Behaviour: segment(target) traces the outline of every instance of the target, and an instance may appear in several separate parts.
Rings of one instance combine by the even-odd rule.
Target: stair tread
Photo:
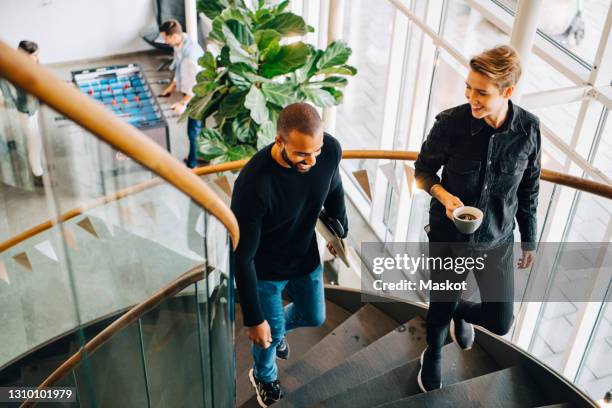
[[[301,328],[286,335],[291,348],[291,353],[290,360],[285,361],[281,360],[277,360],[279,372],[291,364],[291,362],[303,356],[308,350],[350,317],[350,313],[341,307],[330,301],[326,301],[326,318],[325,322],[322,326],[310,328]],[[236,352],[236,396],[237,406],[240,406],[254,397],[254,391],[247,377],[248,371],[252,366],[251,343],[247,338],[245,330],[236,331],[236,338],[235,342]],[[236,326],[242,327],[242,316],[239,308],[236,308]]]
[[[322,402],[317,406],[334,407],[365,407],[369,408],[383,403],[408,397],[422,392],[417,383],[417,377],[420,366],[420,355],[416,358],[366,382],[350,388]],[[444,346],[442,350],[443,356],[442,382],[446,386],[498,370],[498,366],[484,350],[476,344],[470,351],[461,351],[454,342]]]
[[[425,330],[425,323],[423,319],[417,316],[379,339],[364,349],[352,355],[344,362],[290,393],[286,394],[284,400],[278,404],[279,408],[286,407],[304,407],[323,400],[390,370],[403,363],[418,357],[426,345]]]
[[[457,401],[461,401],[461,406],[473,408],[480,407],[486,408],[495,407],[517,407],[536,406],[542,403],[543,398],[531,384],[533,383],[526,371],[519,366],[515,366],[493,372],[429,392],[420,394],[378,406],[378,408],[396,408],[408,406],[415,406],[427,408],[452,407],[457,406]]]
[[[372,305],[367,304],[360,309],[313,347],[300,359],[296,361],[284,370],[280,379],[284,390],[288,393],[296,389],[346,360],[350,356],[368,346],[397,327],[399,323]]]

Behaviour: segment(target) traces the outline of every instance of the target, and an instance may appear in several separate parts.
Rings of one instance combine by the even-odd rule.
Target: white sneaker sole
[[[459,343],[456,336],[455,332],[455,328],[454,319],[451,319],[450,326],[450,333],[451,337],[454,342],[461,350],[466,351],[472,349],[475,337],[474,327],[472,324],[470,325],[472,333],[472,346],[471,346],[467,348],[462,348]]]
[[[427,393],[428,392],[424,386],[422,382],[421,377],[423,362],[424,353],[427,349],[427,348],[421,353],[420,360],[420,367],[419,372],[417,378],[418,385],[421,390],[423,393]],[[439,388],[438,389],[442,388],[442,383],[441,383]]]
[[[260,396],[258,392],[253,373],[252,367],[249,371],[248,376],[249,376],[249,380],[255,391],[256,398],[259,406],[263,408],[267,408],[268,406],[262,401]]]

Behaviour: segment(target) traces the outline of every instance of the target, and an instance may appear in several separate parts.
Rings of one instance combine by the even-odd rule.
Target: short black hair
[[[29,54],[33,54],[38,51],[39,47],[38,44],[32,41],[24,40],[23,40],[19,42],[18,48],[28,53]]]
[[[296,130],[303,134],[314,136],[323,129],[323,125],[322,121],[317,111],[312,105],[305,103],[296,103],[286,106],[281,112],[277,121],[277,134],[284,140],[286,140],[292,130]]]
[[[170,19],[168,20],[163,22],[159,27],[159,32],[167,35],[180,34],[184,31],[181,24],[178,20],[174,19]]]

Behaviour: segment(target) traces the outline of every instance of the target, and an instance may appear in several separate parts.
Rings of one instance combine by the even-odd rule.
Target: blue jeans
[[[201,131],[202,125],[202,121],[188,118],[187,127],[187,131],[189,142],[189,152],[186,165],[190,168],[194,168],[197,163],[197,137]]]
[[[276,362],[276,347],[286,333],[299,327],[316,327],[322,325],[325,320],[325,303],[323,281],[323,269],[321,265],[312,272],[306,276],[284,281],[269,281],[257,280],[257,290],[263,313],[271,329],[272,343],[267,349],[263,349],[253,344],[252,348],[254,376],[260,381],[269,382],[276,380],[278,373]],[[281,293],[286,286],[289,297],[294,301],[283,308]]]

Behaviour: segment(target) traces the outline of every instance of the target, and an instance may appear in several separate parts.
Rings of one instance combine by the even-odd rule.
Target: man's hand
[[[256,326],[247,327],[246,329],[248,338],[257,346],[263,349],[267,349],[271,345],[272,339],[270,327],[267,321],[265,319],[263,322]]]
[[[536,251],[531,250],[522,250],[522,255],[521,257],[518,261],[518,268],[521,269],[525,269],[529,268],[532,264],[535,258]]]
[[[436,184],[430,188],[430,194],[440,202],[446,209],[446,214],[449,219],[453,220],[453,212],[456,208],[463,207],[464,205],[461,200],[457,197],[451,194],[440,184]]]
[[[333,256],[337,256],[338,255],[335,250],[333,246],[329,241],[327,244],[327,248],[329,251]]]
[[[181,113],[182,115],[186,108],[186,106],[180,101],[178,102],[177,102],[172,105],[171,104],[171,109],[176,113],[180,115]]]
[[[453,220],[453,213],[456,208],[459,208],[464,206],[464,205],[460,199],[454,195],[448,194],[448,196],[443,203],[446,209],[446,214],[449,219]]]
[[[176,88],[176,82],[174,79],[164,90],[160,95],[157,96],[161,97],[169,97]]]

